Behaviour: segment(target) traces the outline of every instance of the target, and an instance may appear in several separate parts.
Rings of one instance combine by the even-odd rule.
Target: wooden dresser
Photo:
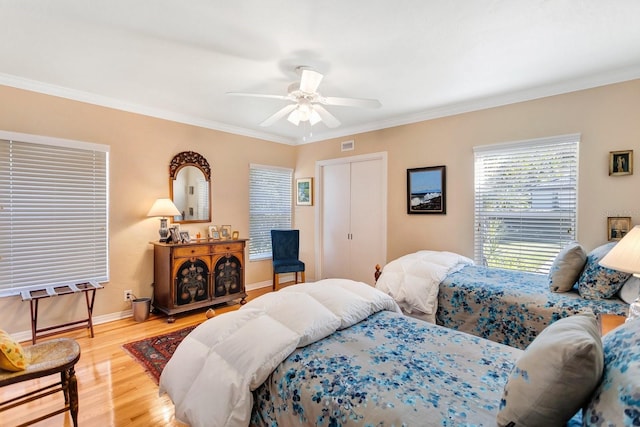
[[[203,239],[188,243],[169,243],[151,242],[154,246],[154,277],[153,308],[168,315],[168,322],[173,323],[175,314],[215,305],[239,299],[241,304],[246,303],[246,296],[244,278],[244,251],[247,239],[217,241]]]

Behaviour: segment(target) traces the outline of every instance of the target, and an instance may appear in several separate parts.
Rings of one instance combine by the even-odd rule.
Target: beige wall
[[[110,212],[110,280],[105,289],[98,292],[95,315],[107,317],[130,308],[122,299],[123,290],[132,289],[137,296],[150,296],[153,277],[151,240],[157,239],[158,220],[144,217],[155,198],[168,196],[167,162],[179,151],[194,150],[206,157],[212,166],[212,208],[214,224],[230,224],[244,236],[248,235],[248,164],[255,163],[292,167],[297,178],[314,176],[316,161],[382,151],[388,152],[388,260],[422,248],[453,251],[473,257],[473,146],[581,132],[578,239],[589,249],[606,241],[606,216],[632,216],[633,223],[640,223],[640,201],[637,196],[640,180],[640,165],[633,176],[608,177],[608,151],[632,149],[640,157],[640,80],[393,128],[295,147],[190,126],[0,86],[0,129],[106,144],[111,147]],[[447,215],[406,215],[406,168],[447,165]],[[301,256],[307,265],[307,280],[315,278],[315,203],[313,207],[295,206],[296,227],[301,229]],[[30,327],[28,306],[17,298],[0,299],[0,327],[12,332],[28,331]],[[60,321],[84,315],[84,307],[76,297],[66,297],[65,304],[46,302],[41,305],[42,322]],[[246,278],[249,284],[271,280],[270,261],[247,263]],[[340,141],[355,139],[356,150],[344,153],[340,152]],[[205,230],[207,224],[187,227],[192,231]]]
[[[640,223],[640,163],[632,176],[612,177],[608,175],[609,151],[633,149],[640,162],[640,80],[614,85],[407,125],[299,147],[296,170],[297,177],[314,176],[315,161],[382,151],[388,151],[388,243],[387,252],[388,260],[421,249],[450,250],[473,258],[473,187],[474,183],[473,146],[576,133],[581,133],[580,157],[578,239],[589,250],[606,241],[607,216],[631,216],[633,224]],[[406,210],[406,168],[447,165],[447,215],[407,215]],[[312,229],[315,219],[313,209],[297,208],[297,222],[303,228],[305,261],[309,263],[307,278],[315,277],[312,264],[314,243]],[[355,151],[340,152],[340,141],[355,139]]]
[[[68,100],[0,86],[0,130],[42,135],[110,145],[110,249],[110,281],[103,290],[97,292],[94,315],[103,316],[128,310],[131,306],[123,300],[123,291],[130,288],[136,296],[152,296],[153,266],[152,247],[148,242],[158,239],[159,219],[145,217],[155,198],[168,197],[168,165],[173,156],[182,151],[192,150],[202,154],[210,163],[212,170],[212,219],[214,224],[229,224],[244,237],[248,237],[248,168],[250,163],[273,165],[295,168],[295,147],[190,126]],[[86,317],[86,307],[78,295],[43,300],[40,306],[41,326]],[[30,331],[28,304],[15,297],[0,299],[0,327],[12,332]],[[271,261],[246,263],[246,283],[254,283],[271,279]],[[194,234],[198,231],[204,232],[209,224],[182,225]]]

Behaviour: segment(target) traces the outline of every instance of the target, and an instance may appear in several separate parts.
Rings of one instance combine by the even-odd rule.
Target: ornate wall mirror
[[[209,164],[205,158],[196,152],[187,151],[177,154],[172,160],[169,167],[169,183],[171,199],[182,214],[173,218],[173,222],[184,223],[211,222],[211,173]]]

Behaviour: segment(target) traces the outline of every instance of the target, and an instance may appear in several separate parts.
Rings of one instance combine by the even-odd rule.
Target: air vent
[[[348,141],[343,141],[341,144],[341,151],[350,151],[354,150],[354,146],[355,146],[354,140],[350,140]]]

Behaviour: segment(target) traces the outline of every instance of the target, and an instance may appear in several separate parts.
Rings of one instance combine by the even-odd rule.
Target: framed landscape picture
[[[427,167],[407,169],[407,214],[446,214],[446,166],[435,166],[433,167]]]
[[[313,182],[313,178],[302,178],[296,180],[296,204],[304,206],[313,206],[313,190],[312,186]]]

